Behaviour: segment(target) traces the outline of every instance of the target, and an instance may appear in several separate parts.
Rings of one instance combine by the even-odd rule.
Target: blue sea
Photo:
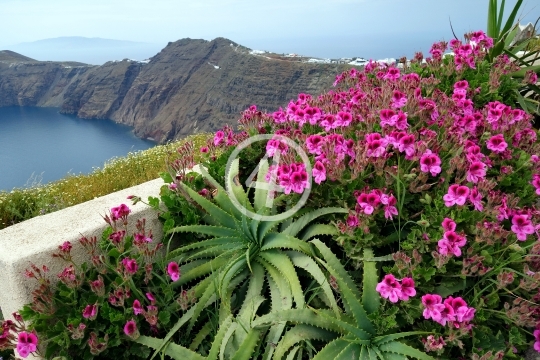
[[[58,108],[20,107],[5,107],[0,109],[0,190],[10,191],[14,188],[26,187],[37,182],[43,184],[60,179],[70,174],[90,173],[94,167],[102,167],[105,161],[113,157],[122,156],[134,151],[147,149],[156,145],[154,142],[137,138],[133,134],[130,127],[117,124],[110,120],[92,120],[80,119],[73,116],[60,114]]]

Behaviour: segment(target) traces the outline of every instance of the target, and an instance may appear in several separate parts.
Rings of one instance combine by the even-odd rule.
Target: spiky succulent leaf
[[[232,324],[232,315],[230,315],[220,324],[219,329],[215,337],[210,350],[207,357],[207,360],[217,360],[222,343],[223,340],[227,332]]]
[[[341,352],[334,357],[334,360],[343,360],[358,359],[360,355],[361,349],[361,345],[354,343],[349,343]]]
[[[210,322],[206,322],[203,326],[198,332],[191,343],[189,347],[190,351],[191,350],[195,352],[202,342],[210,333],[213,329],[213,324]]]
[[[420,360],[434,360],[436,359],[428,355],[423,352],[403,343],[395,341],[391,341],[381,345],[379,347],[380,350],[385,353],[393,353],[403,355],[414,358]]]
[[[428,332],[415,331],[411,332],[405,332],[390,334],[374,337],[372,342],[376,345],[381,345],[388,342],[396,340],[402,338],[415,335],[420,335],[431,334]]]
[[[376,266],[376,262],[372,260],[374,254],[373,253],[372,249],[368,248],[364,248],[363,273],[363,281],[362,285],[363,289],[362,294],[362,304],[367,313],[371,314],[375,312],[379,309],[381,296],[380,296],[376,289],[378,278]]]
[[[274,359],[281,360],[282,358],[289,349],[297,344],[302,341],[309,340],[317,340],[330,341],[336,338],[337,334],[326,330],[307,325],[299,324],[301,325],[297,325],[287,332],[282,339],[278,344],[275,350]]]
[[[221,226],[203,225],[188,225],[176,227],[168,231],[167,235],[168,234],[174,233],[191,232],[218,237],[240,237],[242,234],[235,229],[233,229]]]
[[[251,359],[253,353],[259,342],[259,338],[261,335],[261,330],[251,329],[248,333],[245,339],[241,345],[231,359],[232,360],[247,360]]]
[[[312,360],[325,360],[334,359],[351,343],[343,338],[338,339],[334,340],[327,344],[322,350],[318,352],[316,356],[314,356]]]
[[[315,210],[305,214],[296,220],[285,229],[282,233],[293,236],[297,236],[299,232],[303,230],[306,226],[319,217],[330,214],[337,213],[346,213],[350,212],[347,209],[334,207],[329,207],[327,208],[323,208]]]
[[[300,232],[298,237],[302,240],[306,241],[314,237],[322,235],[336,235],[338,232],[334,225],[324,224],[312,224],[307,227]]]
[[[230,256],[222,255],[218,257],[191,269],[183,274],[172,286],[177,287],[183,285],[193,280],[204,276],[209,274],[227,264],[230,260]]]
[[[182,346],[173,343],[169,343],[164,350],[165,354],[173,359],[178,360],[205,360],[206,358],[195,352]],[[155,338],[146,336],[141,336],[134,341],[138,343],[146,346],[156,350],[161,350],[162,339]]]
[[[285,234],[275,233],[269,233],[264,239],[264,244],[261,248],[261,251],[272,249],[290,249],[299,251],[312,256],[312,250],[310,244],[309,244],[294,237]]]
[[[333,310],[339,319],[340,310],[338,306],[335,298],[327,278],[321,270],[317,264],[311,257],[301,253],[292,251],[288,251],[287,254],[295,266],[303,269],[309,273],[313,278],[314,280],[318,282],[322,290],[329,307]]]
[[[268,250],[259,254],[259,256],[275,267],[288,282],[297,308],[303,308],[305,305],[305,301],[303,292],[295,269],[289,257],[285,254],[276,250]]]
[[[188,186],[182,183],[181,185],[183,189],[187,192],[190,197],[209,214],[214,224],[232,229],[236,229],[236,219],[228,213],[203,196],[199,194]]]
[[[231,166],[227,175],[227,189],[232,192],[239,204],[249,211],[254,212],[254,208],[249,201],[248,197],[242,185],[239,180],[239,160],[235,159],[231,164]],[[242,216],[246,216],[243,213]]]
[[[182,254],[193,251],[214,246],[227,244],[238,241],[238,237],[217,237],[211,239],[199,241],[189,245],[183,246],[179,248],[169,252],[166,258],[168,260],[176,258]]]
[[[326,261],[326,264],[320,260],[337,282],[341,293],[357,323],[358,328],[371,334],[375,334],[375,328],[369,319],[365,310],[359,300],[361,297],[355,284],[337,258],[330,250],[327,246],[323,244],[320,240],[316,239],[311,241],[321,253]]]
[[[259,213],[267,214],[269,209],[266,205],[268,194],[268,189],[264,189],[263,187],[259,186],[255,189],[254,202],[254,207],[258,214]],[[264,182],[267,174],[269,170],[269,165],[267,159],[262,159],[258,165],[257,182]]]
[[[275,283],[280,295],[279,304],[278,306],[282,309],[290,309],[292,306],[292,301],[293,299],[290,285],[287,279],[271,264],[261,257],[258,257],[257,260],[265,269],[268,274],[272,279]],[[273,304],[274,307],[274,301]]]
[[[261,326],[264,327],[277,322],[285,321],[294,324],[300,324],[309,325],[329,331],[335,332],[339,334],[343,334],[344,330],[332,320],[327,320],[331,318],[333,313],[327,310],[318,310],[319,314],[315,313],[314,311],[307,309],[288,309],[263,315],[255,319],[252,324],[253,327],[257,327]],[[320,315],[323,311],[330,315],[327,318]],[[344,316],[342,320],[346,320]]]

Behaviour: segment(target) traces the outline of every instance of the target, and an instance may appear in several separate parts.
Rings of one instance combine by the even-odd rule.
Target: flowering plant
[[[276,183],[289,198],[281,204],[293,203],[307,187],[306,175],[315,179],[306,207],[343,206],[350,210],[346,217],[334,223],[341,233],[333,238],[343,248],[344,258],[352,271],[362,266],[364,248],[372,248],[381,262],[384,277],[376,289],[386,301],[372,319],[380,333],[403,331],[425,331],[432,334],[415,342],[427,351],[445,358],[493,356],[497,358],[516,358],[533,343],[540,350],[540,264],[540,211],[538,204],[540,188],[540,145],[529,114],[506,103],[514,104],[513,90],[517,86],[509,74],[515,67],[503,54],[490,66],[485,57],[493,41],[481,31],[466,35],[467,42],[451,41],[454,55],[442,56],[448,44],[438,43],[431,48],[431,57],[406,69],[370,62],[362,72],[353,69],[338,76],[335,83],[336,89],[317,97],[301,94],[285,108],[272,113],[262,113],[254,105],[241,115],[241,133],[235,134],[228,128],[218,132],[212,142],[201,150],[208,155],[210,171],[219,172],[231,151],[227,150],[252,134],[276,134],[275,138],[263,146],[250,146],[251,167],[265,155],[271,159],[278,153],[279,162],[272,169]],[[312,169],[309,173],[277,135],[295,139],[309,156]],[[220,156],[213,152],[217,149],[225,152]]]
[[[165,263],[163,259],[163,244],[154,240],[151,232],[146,230],[145,219],[137,220],[133,234],[129,233],[127,217],[131,210],[124,204],[111,209],[104,219],[109,224],[101,239],[83,236],[77,245],[84,247],[92,261],[77,265],[71,254],[74,245],[66,241],[53,256],[65,260],[67,265],[57,277],[59,281],[54,288],[47,276],[50,269],[33,265],[26,272],[27,277],[37,280],[38,287],[33,293],[34,300],[21,311],[22,317],[31,324],[32,333],[28,333],[27,351],[35,350],[33,334],[39,334],[40,339],[44,339],[41,350],[45,358],[62,357],[70,359],[113,358],[131,359],[148,357],[149,349],[128,339],[137,339],[140,334],[157,335],[168,332],[168,325],[184,311],[192,300],[187,292],[178,292],[172,287],[181,274],[175,262]],[[19,332],[19,344],[21,335],[26,332]],[[16,345],[20,355],[24,355]]]

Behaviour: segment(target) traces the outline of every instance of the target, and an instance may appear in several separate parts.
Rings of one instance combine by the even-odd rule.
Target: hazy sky
[[[433,41],[452,38],[449,22],[450,18],[457,36],[472,30],[485,29],[488,0],[242,0],[0,0],[0,49],[7,49],[13,44],[63,36],[79,36],[138,41],[165,44],[185,37],[209,39],[222,36],[254,49],[282,52],[296,52],[314,56],[329,57],[333,56],[396,57],[403,55],[412,55],[415,50],[427,50]],[[536,0],[525,0],[521,16],[523,22],[534,21],[540,16],[540,2]],[[515,0],[508,0],[507,9],[515,4]]]

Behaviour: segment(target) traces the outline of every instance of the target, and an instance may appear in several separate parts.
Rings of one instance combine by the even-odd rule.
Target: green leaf
[[[278,251],[272,250],[261,252],[260,251],[259,256],[275,267],[287,280],[291,289],[292,295],[296,304],[296,308],[303,308],[305,305],[305,301],[302,289],[295,269],[290,259],[285,254]]]
[[[247,360],[251,359],[251,357],[258,343],[259,338],[261,334],[261,330],[251,329],[248,334],[245,340],[244,340],[239,348],[232,358],[231,360]]]
[[[298,233],[303,229],[312,221],[317,218],[328,214],[339,213],[344,213],[348,214],[349,211],[347,209],[334,207],[330,207],[328,208],[321,208],[308,213],[302,216],[285,229],[282,233],[293,236],[297,236]]]
[[[263,247],[262,245],[261,251],[273,249],[290,249],[299,251],[304,253],[310,255],[312,254],[312,250],[309,244],[294,237],[279,233],[271,233],[265,236]]]
[[[204,360],[204,357],[186,348],[176,344],[172,343],[168,343],[168,340],[155,338],[146,336],[140,336],[133,341],[151,348],[155,350],[154,354],[152,357],[153,359],[158,352],[163,351],[167,355],[176,360]]]
[[[312,360],[327,360],[334,359],[351,343],[341,338],[339,338],[327,344]]]
[[[262,210],[264,213],[268,213],[268,208],[266,207],[266,203],[268,195],[268,190],[261,187],[257,187],[255,191],[254,200],[254,205],[255,209],[259,214]],[[261,182],[265,181],[265,178],[269,170],[269,165],[267,159],[263,159],[258,163],[258,167],[257,182]]]
[[[318,310],[318,314],[308,309],[287,309],[289,310],[274,311],[268,314],[263,315],[255,319],[252,324],[253,327],[258,327],[260,326],[265,327],[274,323],[284,321],[294,324],[302,324],[309,325],[337,333],[343,333],[343,329],[338,325],[328,320],[329,319],[320,315],[326,311],[327,316],[332,318],[332,313],[325,310]]]
[[[229,331],[231,325],[233,324],[232,319],[232,315],[230,315],[220,324],[219,329],[215,337],[208,355],[207,360],[217,360],[222,343],[223,340],[227,331]]]
[[[274,355],[274,359],[280,360],[290,348],[302,341],[317,340],[321,340],[327,342],[336,338],[337,334],[333,332],[307,325],[300,324],[295,326],[291,330],[287,331],[277,346]]]
[[[365,310],[359,301],[361,297],[355,284],[343,267],[335,255],[320,240],[316,239],[311,241],[319,250],[327,262],[325,265],[327,269],[337,280],[341,294],[347,303],[357,323],[358,328],[371,334],[375,334],[375,328],[369,319]]]
[[[333,359],[338,360],[344,360],[355,359],[359,358],[361,350],[361,345],[355,343],[351,343],[346,347]]]
[[[381,345],[379,347],[380,350],[386,353],[394,353],[407,356],[412,357],[419,360],[436,360],[436,359],[419,350],[407,345],[396,341],[392,341]]]
[[[227,177],[227,189],[232,192],[239,204],[249,211],[254,212],[254,208],[249,201],[248,197],[242,185],[239,181],[239,159],[235,159],[231,164]]]
[[[237,224],[235,218],[207,199],[203,196],[199,194],[188,186],[182,183],[181,185],[184,190],[188,193],[190,197],[208,213],[212,219],[214,224],[231,229],[237,229]]]
[[[376,290],[376,288],[378,281],[378,277],[377,273],[376,262],[372,260],[374,254],[373,253],[372,249],[368,248],[364,248],[363,273],[363,283],[362,304],[368,314],[371,314],[375,312],[379,309],[381,296]]]
[[[337,317],[339,318],[340,311],[333,293],[328,281],[328,280],[315,261],[311,257],[301,253],[292,251],[288,251],[287,254],[295,266],[303,269],[309,273],[313,278],[314,280],[318,282],[325,295],[328,302],[329,307],[332,308]]]
[[[303,230],[298,237],[302,240],[306,241],[314,237],[322,235],[335,235],[339,233],[334,225],[322,224],[312,224]]]
[[[173,183],[174,179],[173,178],[169,172],[160,172],[159,175],[164,181],[164,182],[168,184]]]
[[[182,232],[192,232],[219,237],[237,237],[241,234],[237,231],[226,227],[219,226],[203,225],[188,225],[176,227],[167,232],[168,234]]]

